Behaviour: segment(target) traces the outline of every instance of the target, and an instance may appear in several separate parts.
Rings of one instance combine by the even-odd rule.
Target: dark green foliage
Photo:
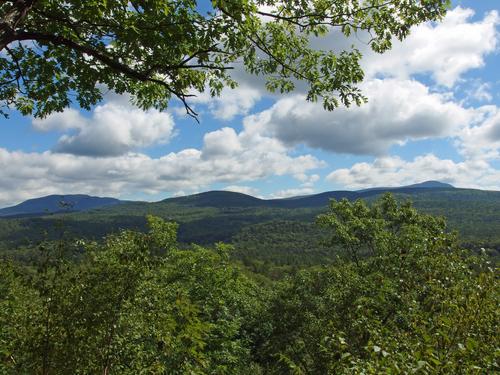
[[[371,208],[363,202],[332,202],[330,211],[319,218],[319,222],[332,230],[332,242],[345,248],[345,259],[332,267],[303,271],[280,283],[270,302],[266,321],[270,322],[268,330],[264,329],[260,355],[265,364],[266,372],[280,374],[341,374],[366,373],[370,374],[391,373],[453,374],[492,373],[498,370],[498,357],[499,289],[495,273],[486,260],[469,257],[458,248],[454,234],[446,234],[444,219],[418,214],[410,204],[398,205],[391,196],[386,196]],[[360,257],[362,252],[371,256]]]
[[[188,197],[168,199],[158,203],[132,202],[106,208],[83,212],[14,219],[0,219],[0,255],[28,260],[30,251],[25,249],[44,239],[57,239],[61,231],[59,222],[63,221],[68,238],[84,238],[98,241],[109,233],[117,233],[123,229],[146,231],[145,215],[150,214],[179,222],[179,242],[184,246],[193,243],[210,246],[219,241],[233,244],[236,249],[232,254],[233,259],[242,261],[254,270],[259,270],[274,277],[289,272],[298,266],[330,263],[336,252],[320,246],[322,239],[321,230],[313,226],[314,217],[325,211],[329,196],[343,197],[345,192],[286,200],[261,200],[241,194],[226,192],[211,192]],[[444,215],[447,219],[449,229],[460,231],[462,244],[475,251],[485,248],[491,256],[496,257],[500,254],[500,234],[498,227],[500,208],[500,192],[446,188],[409,188],[394,189],[397,199],[403,201],[411,199],[420,211],[434,215]],[[384,192],[372,190],[365,192],[348,192],[349,199],[364,197],[371,203]]]
[[[317,218],[323,229],[312,229],[299,222],[272,222],[247,228],[237,239],[250,252],[252,238],[270,245],[284,228],[298,236],[289,238],[289,247],[307,232],[337,249],[326,257],[329,264],[283,272],[281,281],[266,280],[234,265],[230,256],[242,257],[232,246],[217,244],[210,250],[196,245],[180,251],[176,242],[177,224],[149,215],[146,232],[126,231],[107,236],[103,242],[44,242],[37,248],[37,256],[30,266],[3,260],[0,269],[0,374],[282,374],[488,374],[498,372],[499,287],[496,272],[489,258],[472,256],[460,249],[455,234],[447,232],[445,219],[418,213],[410,203],[400,204],[388,194],[370,206],[362,201],[332,201],[329,211]]]
[[[304,82],[307,88],[307,101],[321,100],[325,109],[331,110],[340,105],[360,104],[366,100],[358,87],[364,76],[360,63],[361,53],[353,47],[338,51],[314,49],[309,39],[326,35],[331,26],[347,37],[353,32],[368,31],[373,36],[369,43],[373,50],[382,53],[391,48],[393,38],[403,40],[408,36],[410,27],[427,21],[438,21],[444,16],[450,0],[433,0],[419,1],[397,0],[386,2],[375,0],[356,2],[344,0],[300,1],[242,0],[235,1],[157,0],[130,1],[126,0],[68,0],[63,3],[56,0],[12,0],[0,2],[0,115],[7,115],[7,108],[15,108],[23,114],[41,117],[60,111],[75,103],[88,110],[102,99],[102,85],[120,94],[128,93],[141,108],[165,109],[172,97],[183,102],[189,115],[197,116],[187,102],[194,92],[208,90],[212,96],[219,95],[224,87],[235,87],[236,83],[229,73],[236,62],[251,74],[265,76],[268,91],[281,93],[293,91],[298,80]]]
[[[40,247],[43,255],[36,270],[5,264],[1,271],[0,310],[0,373],[81,374],[97,373],[136,374],[144,371],[155,374],[216,373],[224,374],[245,373],[251,366],[244,325],[251,324],[258,303],[256,287],[228,263],[228,249],[220,244],[216,252],[197,247],[187,251],[176,250],[175,225],[150,216],[149,221],[150,231],[146,234],[128,231],[108,237],[102,246],[95,243],[84,244],[86,255],[79,263],[68,263],[61,252],[67,250],[62,242],[55,247]]]
[[[235,249],[232,254],[233,259],[240,261],[248,269],[255,273],[263,274],[277,280],[287,274],[295,272],[299,268],[322,264],[334,263],[336,251],[323,244],[327,237],[327,232],[313,224],[299,221],[275,221],[247,226],[240,230],[232,239]]]

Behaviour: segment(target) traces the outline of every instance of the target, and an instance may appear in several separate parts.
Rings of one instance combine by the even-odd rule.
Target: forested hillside
[[[456,237],[447,231],[444,219],[419,213],[409,203],[399,204],[389,194],[370,205],[364,202],[334,201],[317,219],[317,228],[309,227],[299,220],[259,224],[245,228],[234,238],[249,251],[239,255],[243,259],[270,255],[275,262],[275,255],[257,247],[256,240],[270,244],[281,241],[280,233],[285,232],[290,263],[294,262],[309,249],[321,266],[300,266],[278,281],[254,273],[252,268],[266,265],[255,263],[246,268],[230,257],[241,251],[220,243],[210,248],[178,244],[176,234],[179,225],[148,215],[145,232],[125,230],[108,235],[104,241],[70,240],[44,241],[34,249],[36,256],[22,260],[0,260],[0,373],[5,374],[283,374],[492,374],[498,371],[499,291],[496,272],[489,257],[461,250]],[[313,241],[323,239],[327,249],[336,253],[335,259],[317,249]],[[206,211],[194,211],[183,218],[194,218]],[[325,262],[318,254],[331,258]]]
[[[0,375],[500,375],[500,94],[500,14],[497,0],[2,0],[0,4]]]
[[[326,211],[330,198],[340,199],[345,197],[353,200],[362,198],[371,202],[387,191],[392,191],[399,201],[412,200],[417,208],[423,212],[446,217],[448,222],[447,230],[458,230],[463,245],[475,249],[486,248],[495,255],[500,251],[500,192],[450,188],[441,186],[433,187],[412,186],[392,189],[374,189],[355,192],[336,191],[292,199],[264,200],[238,193],[226,192],[209,192],[185,197],[173,198],[154,203],[140,202],[124,202],[120,204],[82,212],[70,212],[62,214],[0,219],[0,246],[5,254],[14,252],[19,256],[24,253],[15,249],[32,246],[42,239],[58,239],[64,232],[65,238],[99,240],[109,233],[118,233],[121,229],[146,230],[146,215],[153,215],[177,222],[179,226],[178,236],[181,247],[193,243],[210,246],[219,241],[235,245],[232,257],[255,269],[266,270],[275,267],[282,269],[276,273],[281,274],[283,270],[302,265],[325,264],[335,259],[335,252],[323,246],[325,232],[315,225],[316,216]]]

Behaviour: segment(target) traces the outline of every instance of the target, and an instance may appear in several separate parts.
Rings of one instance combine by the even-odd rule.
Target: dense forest
[[[154,216],[147,216],[147,230],[118,230],[101,240],[75,239],[66,235],[63,227],[52,229],[62,235],[56,240],[41,240],[34,249],[16,249],[25,253],[24,258],[5,251],[0,269],[0,374],[356,374],[405,373],[428,374],[490,374],[499,371],[498,358],[499,291],[494,259],[483,251],[478,253],[462,249],[457,234],[448,231],[444,218],[421,213],[409,203],[400,203],[392,195],[385,195],[374,202],[335,200],[309,225],[294,220],[252,225],[239,232],[234,242],[247,245],[239,248],[221,243],[206,247],[178,242],[179,224]],[[263,260],[253,256],[266,250],[256,248],[255,241],[272,244],[284,229],[291,235],[284,244],[289,248],[286,272],[278,272],[282,258],[272,246]],[[310,246],[311,257],[301,261],[305,239]],[[275,269],[267,268],[272,261]]]
[[[184,248],[194,244],[211,247],[219,241],[235,246],[230,256],[232,261],[239,262],[254,271],[276,279],[301,267],[330,264],[336,260],[336,250],[327,243],[328,231],[315,224],[316,217],[326,212],[329,198],[341,199],[345,197],[353,201],[361,198],[371,203],[378,199],[387,191],[391,191],[399,202],[412,201],[417,209],[423,213],[447,217],[447,230],[460,232],[459,242],[462,247],[476,251],[484,248],[493,258],[498,258],[500,251],[500,232],[497,227],[500,220],[500,192],[438,187],[434,188],[404,188],[362,191],[358,192],[329,192],[300,198],[276,200],[262,200],[243,194],[228,192],[210,192],[151,203],[143,202],[128,202],[77,212],[64,207],[69,212],[57,213],[48,213],[0,217],[0,254],[12,256],[25,261],[33,257],[33,249],[39,241],[59,239],[63,233],[67,239],[84,239],[88,241],[99,241],[105,236],[126,229],[144,232],[147,228],[146,215],[153,215],[179,224],[178,237],[179,247]]]
[[[309,192],[323,186],[366,186],[416,180],[424,175],[475,186],[498,188],[498,102],[494,53],[498,44],[498,8],[483,2],[440,0],[146,0],[6,0],[0,2],[0,118],[9,123],[0,134],[1,202],[6,204],[25,196],[76,191],[148,197],[206,188],[247,190],[282,196],[294,191]],[[150,203],[76,195],[77,204],[60,196],[37,198],[0,210],[0,375],[68,375],[225,374],[229,375],[416,374],[500,374],[498,261],[500,252],[500,192],[457,188],[435,181],[400,187],[328,192],[282,199],[262,199],[239,193],[215,191]],[[187,120],[205,123],[202,129],[180,130]]]

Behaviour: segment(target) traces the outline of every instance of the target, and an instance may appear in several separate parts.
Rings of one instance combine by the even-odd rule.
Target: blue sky
[[[185,115],[178,103],[173,102],[167,112],[141,111],[130,104],[127,97],[110,94],[89,113],[76,107],[39,121],[13,112],[8,120],[0,118],[0,207],[14,204],[29,198],[56,193],[67,194],[82,193],[131,199],[155,200],[214,189],[239,191],[267,198],[309,194],[329,190],[404,185],[432,179],[451,183],[456,186],[500,190],[500,21],[498,0],[456,1],[443,23],[417,26],[408,39],[383,55],[377,55],[360,43],[366,75],[362,88],[370,102],[360,108],[340,109],[326,113],[319,104],[306,103],[300,90],[285,96],[274,96],[266,92],[261,78],[252,77],[237,69],[234,73],[241,86],[234,90],[225,90],[220,98],[210,98],[202,93],[193,103],[200,114],[200,125]],[[324,39],[313,43],[334,47],[338,36],[333,32]],[[362,36],[350,42],[358,43],[363,40]]]

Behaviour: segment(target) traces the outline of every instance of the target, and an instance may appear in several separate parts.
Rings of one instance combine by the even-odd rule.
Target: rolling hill
[[[452,185],[434,181],[428,181],[423,183],[400,187],[380,187],[355,191],[331,191],[310,195],[280,199],[260,199],[246,194],[227,191],[211,191],[182,197],[169,198],[161,201],[165,203],[174,203],[187,206],[196,207],[215,207],[219,208],[230,207],[263,207],[286,208],[308,208],[325,207],[328,203],[330,199],[341,199],[346,198],[350,200],[361,199],[366,199],[386,192],[390,192],[396,194],[413,194],[453,190],[455,189]]]
[[[31,200],[6,211],[20,216],[0,217],[0,249],[12,251],[20,247],[31,245],[43,239],[59,238],[63,230],[68,238],[99,239],[108,234],[124,229],[145,230],[145,216],[151,214],[179,222],[179,241],[186,244],[193,243],[208,245],[221,241],[235,245],[234,257],[254,266],[260,262],[286,265],[301,264],[322,264],[334,255],[321,244],[329,235],[314,225],[316,216],[326,210],[330,199],[365,199],[371,202],[385,192],[392,192],[399,200],[412,200],[417,208],[424,212],[447,217],[450,230],[458,230],[464,243],[500,249],[500,192],[458,188],[437,182],[428,182],[420,184],[400,187],[378,188],[356,191],[333,191],[290,199],[261,199],[240,193],[224,191],[211,191],[188,196],[171,198],[156,202],[125,202],[111,199],[90,197],[79,201],[74,212],[56,212],[58,197],[45,200],[54,211],[41,211],[40,200]]]

